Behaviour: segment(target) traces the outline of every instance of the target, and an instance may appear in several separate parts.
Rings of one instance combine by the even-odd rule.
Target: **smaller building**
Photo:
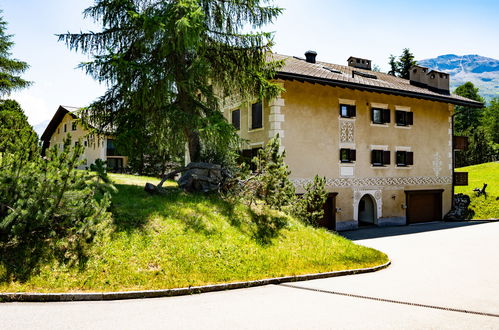
[[[43,151],[50,147],[57,146],[62,149],[66,137],[70,134],[73,144],[82,143],[84,147],[84,152],[82,156],[84,162],[78,169],[89,169],[91,164],[94,164],[97,159],[106,161],[108,170],[121,172],[127,165],[128,160],[126,156],[122,156],[117,153],[112,136],[100,136],[90,133],[89,130],[82,126],[78,116],[78,112],[79,108],[61,105],[56,112],[43,133],[41,137],[43,144]]]

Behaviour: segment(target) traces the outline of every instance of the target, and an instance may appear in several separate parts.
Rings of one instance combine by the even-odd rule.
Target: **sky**
[[[403,48],[410,48],[418,60],[449,54],[465,55],[474,54],[499,59],[499,0],[421,0],[417,1],[389,0],[370,1],[366,0],[274,0],[274,4],[285,9],[284,13],[263,30],[275,32],[274,52],[301,57],[308,50],[317,51],[317,60],[346,65],[347,57],[352,56],[370,59],[384,71],[388,70],[388,58],[390,54],[400,55]],[[68,32],[99,31],[99,26],[91,20],[83,18],[82,11],[93,4],[93,0],[0,0],[0,8],[8,25],[8,33],[13,35],[15,45],[12,49],[13,57],[25,61],[32,67],[22,77],[33,82],[32,86],[22,91],[13,93],[10,97],[19,101],[27,114],[29,122],[40,132],[52,117],[59,105],[86,106],[105,92],[105,86],[96,82],[77,67],[80,62],[89,61],[87,57],[69,50],[63,42],[58,42],[55,34]]]

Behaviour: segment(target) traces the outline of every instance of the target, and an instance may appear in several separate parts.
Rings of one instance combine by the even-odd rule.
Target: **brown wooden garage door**
[[[439,189],[437,190],[417,190],[405,191],[406,195],[406,202],[407,208],[406,210],[407,224],[442,220],[442,195],[443,189]]]

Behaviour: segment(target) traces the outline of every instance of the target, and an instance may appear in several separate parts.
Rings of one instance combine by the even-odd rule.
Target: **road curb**
[[[349,270],[310,274],[272,278],[252,281],[238,282],[170,289],[120,292],[105,292],[83,293],[0,293],[0,302],[56,302],[79,301],[100,301],[167,297],[187,295],[252,287],[276,284],[334,277],[357,274],[368,273],[378,271],[388,267],[391,263],[391,260],[386,263],[378,266],[367,268]]]

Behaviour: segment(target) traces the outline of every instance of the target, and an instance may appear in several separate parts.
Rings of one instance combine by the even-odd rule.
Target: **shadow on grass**
[[[60,263],[69,265],[75,267],[81,271],[85,269],[88,260],[88,256],[85,250],[81,247],[72,252],[72,256],[69,260],[65,250],[56,248],[47,240],[30,239],[29,241],[20,242],[16,245],[0,244],[0,283],[7,283],[16,281],[22,283],[29,281],[31,277],[39,272],[40,268],[49,263],[55,259]]]
[[[282,216],[276,215],[271,212],[257,212],[249,208],[246,213],[236,210],[236,205],[221,198],[216,194],[196,194],[186,193],[178,189],[173,189],[162,195],[151,195],[145,192],[141,186],[126,185],[118,184],[118,194],[113,195],[113,204],[112,209],[115,232],[124,232],[130,234],[138,230],[143,230],[154,217],[161,217],[165,219],[172,219],[183,224],[185,232],[191,231],[208,236],[219,234],[216,223],[220,221],[227,221],[230,225],[246,235],[251,236],[259,245],[268,245],[272,243],[272,239],[278,237],[279,233],[287,224],[287,219]]]

